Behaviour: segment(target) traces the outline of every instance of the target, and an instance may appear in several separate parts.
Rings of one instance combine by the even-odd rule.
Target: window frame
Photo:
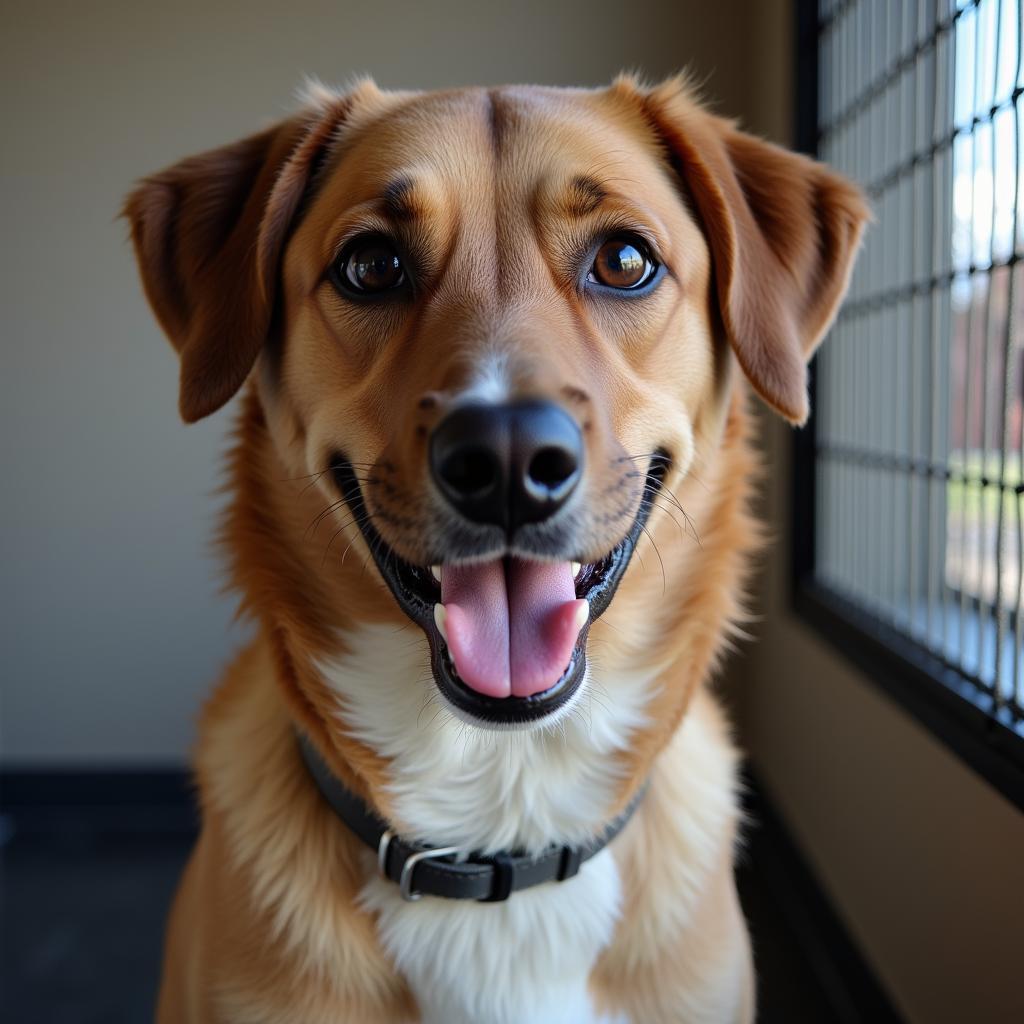
[[[795,431],[792,446],[791,513],[791,606],[796,615],[869,678],[879,688],[1012,803],[1024,811],[1024,737],[987,709],[992,699],[966,679],[955,668],[899,632],[878,622],[851,602],[823,586],[815,577],[815,539],[817,428],[815,413],[817,395],[815,365],[812,361],[808,378],[812,414],[805,427]],[[794,145],[800,151],[816,157],[818,147],[819,27],[818,0],[795,0]]]

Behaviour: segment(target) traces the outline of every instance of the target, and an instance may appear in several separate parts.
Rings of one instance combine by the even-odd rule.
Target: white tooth
[[[582,568],[581,563],[577,562],[571,562],[571,570],[573,578],[578,576]]]
[[[432,565],[430,568],[431,573],[437,582],[441,584],[441,565]]]
[[[446,609],[444,605],[437,602],[434,606],[434,619],[436,628],[447,644],[448,640],[446,629]]]
[[[588,601],[583,599],[578,606],[576,616],[576,626],[577,632],[582,629],[588,620],[590,610]]]

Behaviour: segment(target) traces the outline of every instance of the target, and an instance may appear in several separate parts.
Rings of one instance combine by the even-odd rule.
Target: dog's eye
[[[645,244],[639,239],[628,237],[616,237],[605,242],[598,251],[587,279],[609,287],[624,290],[638,289],[652,279],[658,267]]]
[[[363,236],[354,240],[345,247],[335,265],[334,274],[337,283],[345,290],[362,295],[386,292],[401,287],[406,281],[405,269],[395,246],[386,238],[378,236]]]

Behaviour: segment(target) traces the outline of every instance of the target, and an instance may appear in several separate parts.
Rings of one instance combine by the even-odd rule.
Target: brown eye
[[[658,268],[645,245],[638,239],[617,237],[605,242],[597,252],[593,266],[590,272],[589,279],[606,286],[623,290],[637,289],[650,280]]]
[[[393,244],[384,237],[364,237],[355,240],[346,247],[336,265],[338,282],[348,291],[364,294],[380,293],[396,289],[405,283],[406,277],[402,261]]]

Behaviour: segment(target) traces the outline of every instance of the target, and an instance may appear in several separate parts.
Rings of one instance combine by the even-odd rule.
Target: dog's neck
[[[429,677],[423,636],[402,615],[356,543],[332,525],[314,525],[325,504],[324,495],[284,462],[272,439],[255,390],[243,407],[232,463],[234,493],[222,535],[229,548],[233,584],[242,591],[244,608],[257,617],[273,651],[277,679],[295,723],[309,734],[341,780],[411,838],[483,851],[584,841],[626,805],[677,726],[696,687],[708,676],[741,612],[740,595],[753,531],[746,508],[752,459],[745,441],[748,428],[743,395],[733,396],[718,448],[674,494],[650,528],[671,578],[662,578],[658,555],[642,547],[608,614],[593,626],[590,675],[580,703],[554,727],[532,733],[491,733],[463,725],[442,705]],[[663,685],[668,673],[685,672],[685,685]],[[666,603],[665,590],[678,598]]]

